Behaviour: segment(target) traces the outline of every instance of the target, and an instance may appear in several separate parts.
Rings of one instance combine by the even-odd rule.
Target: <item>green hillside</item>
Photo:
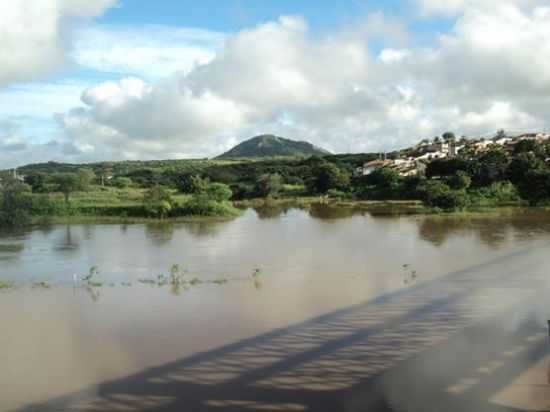
[[[331,153],[308,142],[302,141],[296,141],[272,135],[261,135],[252,138],[241,143],[216,158],[218,159],[241,158],[292,156],[300,156],[325,155]]]

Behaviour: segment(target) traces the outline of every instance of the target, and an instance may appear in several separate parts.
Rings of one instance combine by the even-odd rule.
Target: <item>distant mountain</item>
[[[217,157],[217,159],[261,157],[290,156],[299,156],[324,155],[331,154],[327,150],[317,147],[308,142],[302,141],[296,141],[272,135],[260,135],[245,141],[237,145],[228,151]]]

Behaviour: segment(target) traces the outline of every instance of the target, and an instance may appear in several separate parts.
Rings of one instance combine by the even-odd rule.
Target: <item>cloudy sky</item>
[[[101,160],[206,157],[216,155],[240,141],[260,133],[273,133],[294,139],[307,140],[335,152],[358,152],[396,149],[450,130],[470,137],[499,130],[550,128],[550,0],[209,0],[9,0],[0,3],[0,169],[38,161],[83,162]]]

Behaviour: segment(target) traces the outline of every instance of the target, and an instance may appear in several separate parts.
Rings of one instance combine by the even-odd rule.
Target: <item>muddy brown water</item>
[[[550,239],[550,213],[539,210],[523,210],[494,215],[434,217],[426,216],[379,216],[315,206],[310,210],[266,208],[248,211],[233,221],[142,225],[57,225],[16,234],[0,235],[0,245],[18,245],[22,247],[0,249],[0,280],[15,282],[16,289],[0,292],[0,354],[0,411],[9,411],[54,398],[206,351],[373,299],[386,293],[402,289],[504,256],[522,248],[542,248]],[[229,280],[224,284],[202,284],[180,289],[143,284],[139,280],[167,273],[174,263],[185,269],[184,279],[210,280],[222,278]],[[73,288],[73,277],[83,278],[93,265],[99,268],[97,279],[104,285],[91,292],[80,286]],[[52,288],[32,288],[32,282],[46,281]]]

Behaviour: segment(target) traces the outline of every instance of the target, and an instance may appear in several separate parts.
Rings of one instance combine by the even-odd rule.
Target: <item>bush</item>
[[[521,198],[517,189],[511,182],[505,181],[494,183],[488,187],[484,187],[472,192],[470,196],[472,203],[482,206],[490,206],[509,203],[516,203],[521,200]]]
[[[204,195],[196,195],[175,208],[172,213],[173,216],[233,216],[238,214],[238,210],[234,208],[230,202],[226,201],[219,202],[209,198]]]
[[[350,175],[345,171],[340,169],[335,165],[329,162],[321,161],[319,165],[314,168],[312,177],[308,182],[308,189],[313,193],[318,193],[325,194],[331,189],[335,189],[343,191],[349,190],[350,182]]]
[[[131,179],[127,177],[117,177],[113,179],[111,184],[115,187],[120,189],[124,189],[129,187],[133,184],[132,179]]]
[[[172,210],[173,202],[169,191],[165,188],[161,186],[154,186],[145,193],[144,198],[144,204],[146,212],[149,214],[162,219]]]
[[[447,179],[447,183],[449,187],[455,190],[464,190],[468,189],[471,184],[471,178],[466,172],[462,171],[457,171],[455,174]]]
[[[456,210],[465,208],[468,204],[468,198],[464,190],[453,190],[446,184],[440,181],[427,180],[420,189],[424,203],[428,206],[445,210]]]
[[[210,183],[207,187],[204,193],[207,199],[212,200],[218,202],[228,201],[232,196],[232,192],[229,186],[225,184],[221,183]],[[196,195],[199,196],[201,195]]]
[[[25,226],[31,222],[31,217],[30,213],[31,205],[31,189],[29,185],[22,183],[17,180],[7,177],[5,177],[2,182],[3,187],[0,196],[0,227],[6,227],[11,228]]]
[[[259,177],[256,182],[255,189],[256,195],[260,197],[277,196],[283,187],[282,180],[281,176],[277,173],[273,174],[264,174]]]
[[[208,179],[204,179],[197,175],[182,175],[178,177],[176,185],[181,192],[187,194],[194,194],[203,193],[207,188],[209,184]]]

